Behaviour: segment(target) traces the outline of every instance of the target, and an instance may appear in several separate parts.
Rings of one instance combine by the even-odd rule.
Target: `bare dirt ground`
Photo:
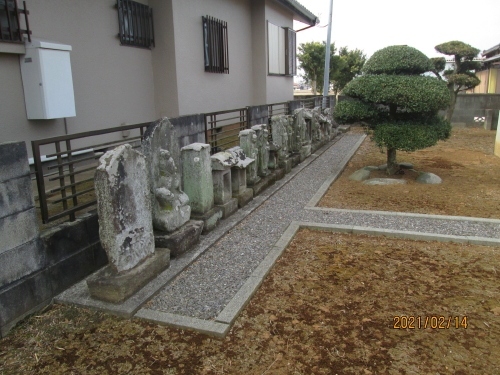
[[[368,137],[361,146],[341,176],[331,187],[320,202],[318,206],[337,208],[390,211],[491,218],[500,218],[500,158],[494,155],[495,132],[477,128],[468,128],[458,129],[454,128],[449,139],[430,148],[411,153],[397,152],[398,162],[411,162],[415,170],[435,173],[443,179],[443,183],[436,185],[424,185],[414,182],[419,173],[406,170],[404,175],[391,176],[391,178],[402,178],[408,181],[406,185],[372,186],[349,180],[348,177],[355,171],[369,165],[378,166],[385,163],[386,155],[380,151]],[[388,177],[384,171],[373,171],[369,177]]]
[[[93,311],[58,305],[39,315],[31,317],[0,342],[0,374],[387,374],[500,374],[500,288],[499,277],[500,251],[489,247],[414,241],[301,230],[292,242],[225,339],[219,340],[200,334],[165,327],[137,320],[130,321]]]
[[[58,305],[25,320],[0,342],[0,374],[292,374],[500,374],[500,249],[488,247],[300,230],[234,325],[226,339],[216,339],[197,333],[170,328],[138,320],[130,321],[99,312]],[[488,217],[498,217],[498,180],[500,164],[492,158],[492,133],[477,129],[457,130],[450,141],[437,146],[440,151],[424,150],[398,159],[415,163],[415,169],[436,173],[444,179],[443,185],[432,186],[410,183],[400,192],[378,190],[382,198],[372,192],[360,191],[353,193],[362,184],[339,179],[335,184],[344,190],[343,208],[387,209],[387,205],[369,206],[374,200],[391,199],[390,210]],[[382,164],[384,157],[365,143],[354,158],[345,174],[370,164]],[[460,176],[476,181],[469,184]],[[333,195],[331,190],[323,202]],[[359,159],[367,155],[373,159]]]

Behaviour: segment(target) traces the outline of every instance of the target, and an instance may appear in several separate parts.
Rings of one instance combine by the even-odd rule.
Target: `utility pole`
[[[329,17],[328,29],[327,34],[327,38],[325,56],[324,79],[323,92],[322,109],[326,108],[326,98],[329,92],[329,78],[330,56],[331,33],[332,19],[332,14],[333,0],[330,0]]]

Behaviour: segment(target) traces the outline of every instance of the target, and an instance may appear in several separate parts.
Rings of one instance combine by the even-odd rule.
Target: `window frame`
[[[205,72],[225,74],[229,74],[228,28],[227,22],[215,18],[207,15],[208,16],[202,16],[203,42],[204,68]]]
[[[28,15],[29,15],[25,1],[23,1],[23,9],[18,8],[17,0],[0,0],[0,42],[21,44],[25,42],[23,36],[25,33],[30,43],[32,33],[29,27]],[[20,19],[21,21],[20,15],[24,13],[24,17],[26,29],[22,29]]]
[[[132,0],[117,0],[116,5],[118,12],[119,33],[120,45],[150,49],[155,46],[154,33],[153,9],[147,5],[142,4]]]
[[[285,76],[294,76],[297,74],[296,51],[296,33],[293,29],[276,25],[268,20],[267,23],[267,45],[268,67],[268,75]]]

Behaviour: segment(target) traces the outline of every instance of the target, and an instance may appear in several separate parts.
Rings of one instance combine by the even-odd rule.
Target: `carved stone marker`
[[[240,131],[239,135],[240,141],[240,146],[246,156],[252,159],[257,160],[258,156],[257,141],[257,136],[254,130],[250,129]],[[256,161],[255,163],[249,164],[246,169],[246,176],[247,184],[251,186],[257,183],[260,179],[257,173],[258,167]]]
[[[231,183],[232,179],[231,168],[236,162],[231,153],[227,152],[220,152],[211,156],[212,173],[214,190],[214,202],[216,206],[220,207],[223,213],[223,219],[228,217],[238,209],[238,200],[232,197],[232,190]]]
[[[271,118],[271,125],[273,142],[275,142],[280,148],[278,152],[278,165],[280,168],[284,168],[286,173],[289,173],[292,167],[292,163],[289,157],[289,149],[288,126],[288,120],[287,116],[282,115],[278,115]]]
[[[254,163],[254,159],[247,157],[243,151],[241,147],[237,146],[227,150],[227,152],[231,154],[235,162],[231,168],[231,181],[232,193],[233,197],[238,200],[238,205],[240,208],[244,206],[253,199],[253,190],[247,187],[246,174],[246,168],[253,163]]]
[[[184,190],[189,197],[191,204],[192,213],[191,215],[193,219],[200,220],[204,222],[203,232],[206,233],[215,228],[222,216],[222,211],[219,207],[214,207],[214,192],[211,163],[210,154],[210,145],[201,143],[194,143],[181,148],[181,158],[183,166],[183,184]]]
[[[255,131],[256,136],[257,156],[257,172],[258,176],[262,177],[266,177],[269,173],[268,169],[269,159],[269,149],[270,149],[268,140],[269,134],[266,124],[259,124],[251,127],[251,129]]]
[[[176,133],[173,126],[166,117],[149,126],[144,135],[142,143],[142,149],[146,159],[151,189],[151,198],[153,213],[153,226],[155,230],[155,247],[166,248],[170,249],[172,257],[176,257],[194,246],[199,240],[201,234],[203,223],[198,221],[190,220],[191,210],[189,203],[189,197],[182,191],[180,186],[181,178],[178,168],[180,161],[180,152]]]
[[[150,182],[153,213],[153,225],[156,230],[171,232],[179,228],[189,220],[191,211],[189,204],[189,197],[180,189],[180,175],[175,160],[179,160],[178,147],[176,147],[177,141],[172,124],[165,118],[150,126],[145,133],[142,145],[142,149],[148,164],[147,168]]]
[[[99,232],[102,245],[108,256],[109,265],[92,276],[87,281],[91,296],[96,298],[115,303],[123,301],[143,286],[169,265],[170,254],[168,249],[159,249],[155,250],[151,210],[150,188],[145,159],[142,154],[132,149],[130,145],[126,144],[109,151],[102,156],[95,175],[95,187],[99,220]]]

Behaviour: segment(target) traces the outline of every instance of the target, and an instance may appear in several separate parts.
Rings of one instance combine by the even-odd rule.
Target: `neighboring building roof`
[[[497,45],[496,45],[492,47],[487,50],[484,50],[482,53],[483,57],[490,54],[495,51],[500,50],[500,44],[499,44]],[[490,57],[489,55],[488,57]]]
[[[319,18],[317,17],[297,1],[295,0],[274,0],[277,2],[291,10],[294,14],[294,19],[301,22],[305,23],[311,26],[314,26],[319,23]]]

